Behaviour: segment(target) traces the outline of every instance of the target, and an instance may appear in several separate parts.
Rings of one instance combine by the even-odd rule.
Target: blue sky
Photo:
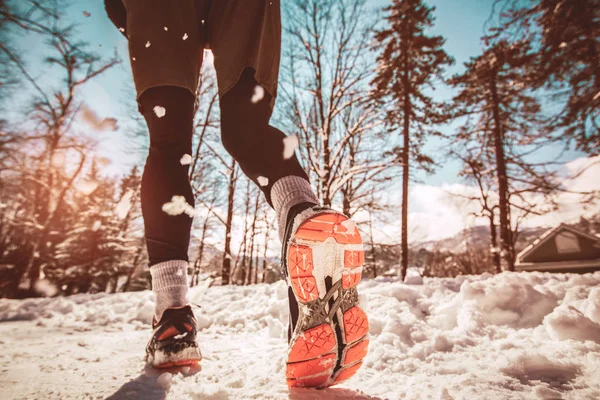
[[[101,116],[114,117],[122,121],[127,120],[127,114],[136,112],[132,79],[127,54],[127,46],[125,38],[116,29],[106,15],[102,1],[75,0],[65,12],[69,22],[79,25],[78,30],[81,40],[90,43],[90,48],[108,57],[116,50],[123,63],[108,71],[82,88],[83,99]],[[447,39],[445,50],[456,59],[455,65],[449,69],[450,74],[462,71],[464,62],[470,57],[480,54],[482,47],[480,39],[484,31],[484,25],[489,18],[492,10],[493,0],[428,0],[428,4],[436,7],[435,13],[436,23],[431,32],[442,35]],[[125,173],[128,166],[143,161],[143,155],[132,151],[134,147],[123,128],[116,132],[103,132],[95,134],[100,141],[101,153],[114,161],[107,171],[111,174]],[[46,71],[44,66],[38,62],[40,51],[45,51],[45,47],[36,41],[35,36],[26,36],[19,39],[19,45],[27,49],[31,63],[37,75],[44,86],[52,85],[54,77]],[[430,185],[438,185],[457,182],[458,162],[447,159],[434,175],[416,174],[418,179]],[[436,155],[444,153],[446,144],[441,141],[430,141],[427,145],[428,153]],[[368,7],[380,8],[388,4],[388,0],[367,0]],[[452,93],[446,88],[442,87],[435,93],[442,98],[447,98]],[[557,150],[549,147],[539,158],[551,157]],[[581,154],[570,152],[563,157],[566,160],[574,159]],[[90,12],[91,16],[85,17],[84,11]],[[280,0],[284,7],[287,0]],[[448,132],[451,128],[447,127],[442,129]],[[279,126],[285,132],[285,126]],[[23,100],[25,95],[17,98]]]

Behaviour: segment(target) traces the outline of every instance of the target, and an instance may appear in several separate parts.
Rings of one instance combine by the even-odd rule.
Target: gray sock
[[[294,205],[307,202],[319,204],[319,201],[310,184],[307,180],[297,176],[287,176],[276,181],[272,187],[271,192],[271,200],[277,216],[279,236],[282,243],[285,232],[288,212]]]
[[[171,260],[150,266],[150,270],[152,278],[152,288],[156,298],[155,313],[156,321],[159,321],[165,309],[185,306],[188,303],[186,297],[188,288],[187,275],[188,262],[184,260]]]

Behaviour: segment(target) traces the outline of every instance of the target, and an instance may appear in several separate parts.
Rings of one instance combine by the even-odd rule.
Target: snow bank
[[[132,324],[145,329],[152,319],[154,308],[154,296],[150,291],[113,294],[81,294],[65,297],[14,300],[0,299],[0,321],[36,321],[45,326],[63,327],[72,326],[99,326],[108,327],[112,326],[116,329]],[[195,287],[190,290],[189,297],[191,302],[200,305],[200,309],[196,309],[199,330],[215,327],[228,327],[235,331],[254,332],[268,328],[270,337],[279,338],[287,334],[288,311],[287,306],[287,288],[282,281],[272,285],[265,284],[246,287],[231,286],[225,287]]]
[[[570,339],[583,341],[588,340],[600,343],[600,325],[585,316],[581,311],[570,305],[558,307],[552,312],[544,318],[544,325],[552,338],[560,340]]]
[[[0,358],[0,368],[7,371],[6,382],[15,382],[6,398],[36,398],[47,392],[47,387],[35,392],[28,383],[35,379],[30,364],[40,364],[39,371],[62,383],[66,369],[80,368],[88,373],[78,381],[87,382],[102,399],[115,393],[114,398],[151,398],[157,390],[166,392],[168,399],[324,398],[455,399],[471,398],[600,399],[600,272],[586,275],[506,272],[498,275],[465,276],[454,278],[415,278],[407,285],[389,277],[363,281],[359,287],[360,301],[370,318],[370,349],[360,373],[336,390],[288,392],[284,378],[288,313],[287,306],[287,288],[284,282],[243,287],[196,287],[190,291],[190,300],[201,305],[195,310],[200,330],[199,340],[204,358],[201,372],[150,376],[145,373],[119,387],[119,377],[114,377],[114,362],[131,371],[142,371],[142,356],[153,311],[153,295],[149,292],[118,294],[77,295],[65,298],[0,300],[0,333],[3,347],[16,353]],[[32,352],[32,360],[21,354],[32,341],[14,332],[26,332],[36,338],[48,338],[40,352]],[[85,393],[72,386],[52,390],[63,398],[84,398]],[[92,362],[104,359],[108,366],[105,372]],[[77,341],[65,336],[65,331],[77,332]],[[126,337],[126,344],[106,337]]]

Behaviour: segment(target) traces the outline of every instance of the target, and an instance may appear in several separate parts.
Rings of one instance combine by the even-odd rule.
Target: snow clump
[[[153,109],[154,112],[157,117],[160,118],[164,117],[166,114],[166,110],[164,107],[156,105]]]
[[[298,146],[298,138],[295,136],[288,136],[283,139],[284,148],[283,153],[283,158],[285,159],[289,159],[293,157],[295,151]]]

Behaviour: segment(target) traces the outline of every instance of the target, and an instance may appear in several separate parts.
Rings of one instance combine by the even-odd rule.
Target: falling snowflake
[[[101,226],[102,225],[100,220],[96,220],[93,225],[92,227],[92,231],[96,232]]]
[[[185,32],[182,38],[184,40],[186,40],[188,38],[188,34],[186,33]]]
[[[192,157],[188,154],[184,154],[181,158],[180,161],[181,165],[190,165],[192,161]]]
[[[164,31],[168,31],[168,27],[166,26],[164,26]]]
[[[255,104],[257,103],[264,98],[264,89],[262,86],[258,85],[256,85],[254,89],[254,91],[253,95],[251,99],[251,102]]]
[[[88,195],[95,191],[99,184],[95,181],[82,181],[75,185],[75,186],[77,190],[85,195]]]
[[[113,118],[102,118],[95,113],[94,111],[84,104],[81,107],[80,116],[83,122],[87,124],[94,129],[98,131],[115,131],[118,129],[117,124],[117,120]]]
[[[284,148],[283,153],[283,158],[285,159],[289,159],[293,156],[295,151],[298,146],[298,138],[295,136],[288,136],[283,139]]]
[[[600,99],[600,90],[593,98],[594,101],[598,99],[599,97]]]
[[[86,18],[92,16],[90,15],[92,14],[87,11],[83,11],[84,18],[85,16]]]
[[[115,209],[116,216],[120,219],[124,219],[130,210],[132,206],[131,200],[133,195],[133,191],[132,190],[128,190],[123,196],[117,205]]]
[[[193,217],[195,213],[194,207],[187,202],[184,196],[176,195],[172,197],[171,201],[163,204],[162,209],[166,213],[173,216],[179,215],[185,212],[188,216]]]
[[[151,42],[149,41],[147,41],[147,43],[145,45],[146,48],[149,48],[151,46]]]
[[[156,105],[153,109],[154,112],[157,117],[160,118],[164,117],[166,114],[166,110],[164,107]]]
[[[258,182],[260,186],[267,186],[269,182],[268,178],[261,176],[260,175],[257,179]]]
[[[205,22],[205,20],[201,20],[201,23],[204,24]]]
[[[559,46],[559,48],[563,48],[567,47],[567,43],[566,42],[562,42]]]
[[[124,32],[126,30],[122,27],[120,27],[117,29],[121,32]]]
[[[136,58],[134,57],[131,58],[133,59],[131,60],[136,61]]]

